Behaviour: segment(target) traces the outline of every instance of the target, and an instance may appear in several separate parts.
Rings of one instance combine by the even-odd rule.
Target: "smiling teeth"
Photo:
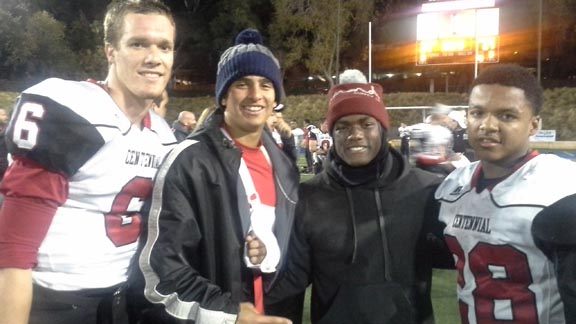
[[[245,109],[252,112],[260,111],[262,108],[263,107],[255,106],[247,106],[243,109]]]
[[[351,151],[356,152],[364,150],[364,147],[352,147],[348,149]]]

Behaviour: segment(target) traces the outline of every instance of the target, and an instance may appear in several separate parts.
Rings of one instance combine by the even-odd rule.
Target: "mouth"
[[[258,113],[264,110],[264,107],[262,106],[242,106],[241,109],[246,112],[253,114]]]
[[[152,80],[156,80],[160,79],[163,75],[162,73],[153,71],[140,71],[139,74],[147,79]]]
[[[501,144],[501,143],[498,139],[494,138],[486,137],[480,137],[482,138],[478,138],[477,141],[481,147],[489,148]]]
[[[347,151],[354,154],[362,153],[367,151],[367,147],[363,146],[354,146],[346,148]]]

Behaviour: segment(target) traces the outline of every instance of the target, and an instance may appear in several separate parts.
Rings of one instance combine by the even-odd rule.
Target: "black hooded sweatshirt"
[[[453,260],[444,243],[442,233],[444,224],[437,222],[438,205],[432,196],[441,179],[433,174],[410,166],[398,151],[388,146],[384,138],[382,149],[370,164],[361,168],[350,167],[331,150],[325,170],[300,186],[294,225],[288,252],[287,266],[278,283],[266,297],[270,303],[299,293],[312,283],[311,308],[311,321],[316,324],[362,323],[387,324],[434,323],[430,295],[432,267],[453,268]]]

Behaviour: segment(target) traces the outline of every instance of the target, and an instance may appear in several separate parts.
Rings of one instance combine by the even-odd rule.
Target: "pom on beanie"
[[[221,105],[222,99],[226,96],[229,86],[235,81],[243,77],[250,75],[255,75],[265,77],[271,81],[275,90],[275,100],[278,105],[281,101],[284,92],[279,62],[268,48],[262,45],[263,41],[261,34],[256,29],[246,29],[239,33],[235,39],[235,45],[227,49],[221,56],[218,64],[218,68],[216,80],[216,104]]]
[[[379,121],[382,126],[387,130],[390,128],[389,119],[388,115],[382,100],[383,90],[379,84],[372,83],[368,83],[363,73],[358,70],[346,70],[340,76],[340,84],[334,86],[330,89],[328,94],[329,106],[327,117],[328,130],[332,134],[334,123],[339,119],[348,115],[361,114],[367,115],[372,117]]]
[[[368,82],[364,74],[360,71],[356,69],[348,69],[350,70],[346,70],[340,74],[339,79],[339,84],[360,83],[364,83],[364,84],[368,83]]]

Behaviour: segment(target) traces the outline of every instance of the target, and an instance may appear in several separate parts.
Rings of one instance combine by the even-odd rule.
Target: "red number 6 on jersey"
[[[153,184],[149,178],[135,177],[127,183],[117,195],[114,200],[110,213],[105,215],[105,222],[107,235],[114,244],[118,247],[136,242],[140,234],[142,219],[140,212],[131,212],[127,214],[129,205],[132,199],[137,198],[144,200],[150,197]]]

